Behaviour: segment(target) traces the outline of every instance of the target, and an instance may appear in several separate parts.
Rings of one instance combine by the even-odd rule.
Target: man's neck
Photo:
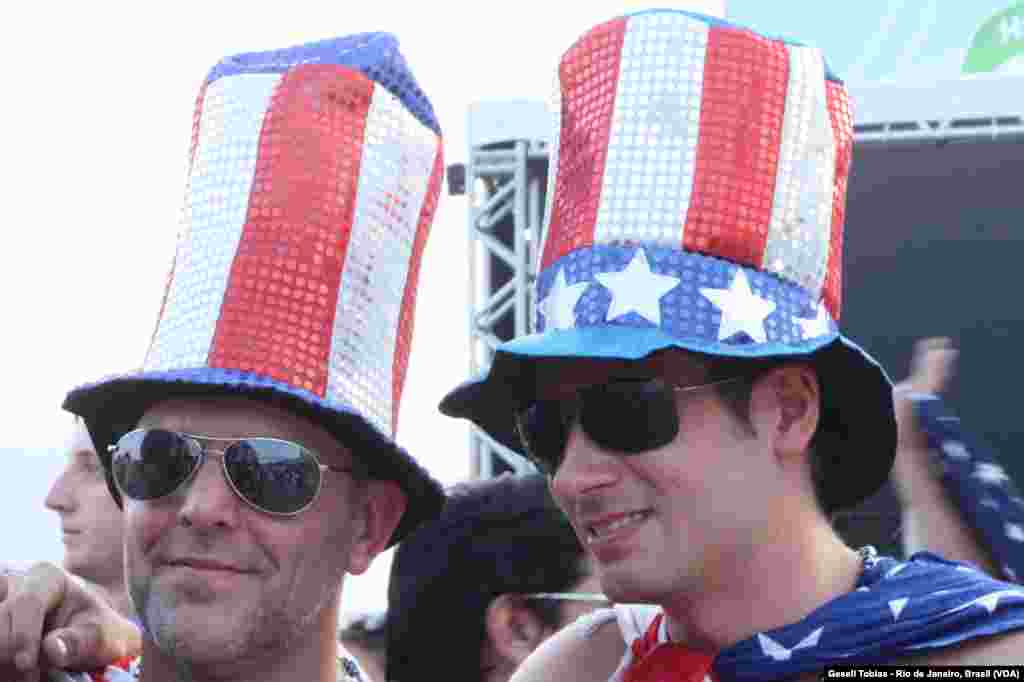
[[[854,589],[862,568],[862,562],[857,552],[846,547],[822,518],[808,515],[799,522],[780,523],[776,537],[753,545],[746,558],[729,566],[716,566],[716,575],[710,576],[696,589],[664,604],[670,639],[713,653],[762,632],[797,622],[827,602]]]
[[[134,618],[134,611],[123,575],[113,576],[103,581],[95,574],[80,573],[72,571],[70,572],[85,582],[88,586],[96,591],[114,609],[122,616],[129,619]]]
[[[286,647],[249,652],[242,660],[221,662],[211,665],[200,665],[170,655],[158,647],[150,637],[144,637],[140,682],[293,682],[297,680],[317,682],[337,682],[339,649],[333,624],[337,622],[337,611],[321,616],[321,627],[314,633]]]
[[[135,618],[134,609],[123,579],[121,579],[116,585],[108,585],[93,583],[107,600],[111,607],[115,609],[121,616],[130,619]]]

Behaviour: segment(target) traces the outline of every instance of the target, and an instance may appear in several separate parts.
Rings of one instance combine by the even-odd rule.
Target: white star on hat
[[[814,338],[827,335],[830,331],[830,320],[829,315],[823,303],[819,302],[816,313],[816,317],[812,318],[796,318],[795,321],[799,324],[802,329],[804,339]]]
[[[566,279],[564,269],[560,268],[556,274],[555,281],[548,294],[538,305],[540,312],[544,315],[547,328],[562,329],[569,329],[575,326],[576,321],[574,309],[577,303],[590,283],[586,281],[568,285]]]
[[[997,485],[1010,479],[999,465],[987,463],[980,463],[976,465],[975,471],[972,476],[988,484]]]
[[[1017,542],[1024,542],[1024,529],[1019,524],[1011,523],[1005,523],[1004,529],[1008,538]]]
[[[742,268],[738,268],[732,283],[728,289],[719,289],[701,288],[700,292],[721,310],[721,321],[718,334],[718,340],[724,340],[739,332],[745,332],[756,342],[764,343],[767,339],[763,321],[776,309],[776,303],[754,295]]]
[[[624,270],[617,272],[595,274],[596,279],[612,293],[612,301],[606,316],[608,321],[634,311],[656,325],[661,325],[660,299],[679,284],[680,280],[675,277],[653,273],[650,268],[643,249],[638,248],[633,258]]]

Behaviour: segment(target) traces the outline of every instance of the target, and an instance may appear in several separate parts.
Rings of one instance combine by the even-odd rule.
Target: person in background
[[[410,682],[430,678],[475,682],[505,682],[522,661],[548,637],[586,612],[608,604],[571,525],[552,500],[544,476],[504,474],[496,478],[465,483],[451,489],[441,517],[420,527],[398,547],[392,566],[389,587],[387,681]]]
[[[387,634],[386,630],[387,626],[386,612],[365,614],[353,619],[339,631],[339,640],[346,651],[356,659],[372,680],[382,682],[386,679],[385,673]]]
[[[1014,483],[1002,468],[995,453],[981,440],[965,432],[960,421],[945,404],[941,396],[953,374],[957,352],[948,338],[922,339],[915,347],[909,378],[895,388],[896,411],[900,426],[899,446],[892,476],[895,491],[901,502],[903,518],[903,542],[906,554],[926,549],[950,559],[975,564],[990,574],[1018,583],[1024,578],[1024,501]]]
[[[122,615],[132,616],[132,608],[125,585],[122,533],[123,523],[122,513],[110,494],[103,467],[84,423],[76,417],[66,447],[66,463],[60,474],[53,483],[45,499],[45,507],[57,513],[60,520],[64,550],[63,565],[65,569],[87,581],[107,597],[113,607]]]

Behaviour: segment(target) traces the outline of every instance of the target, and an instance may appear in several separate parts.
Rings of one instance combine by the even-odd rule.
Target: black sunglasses
[[[615,380],[579,390],[574,397],[566,400],[538,401],[515,413],[516,425],[528,459],[544,474],[552,477],[562,464],[569,437],[577,421],[589,438],[604,451],[621,456],[628,456],[647,452],[667,445],[679,435],[680,425],[676,402],[676,394],[748,380],[749,376],[737,376],[700,385],[674,386],[661,379],[643,379]]]
[[[138,501],[154,500],[170,495],[186,484],[202,466],[209,450],[199,441],[216,441],[229,443],[220,451],[224,475],[235,494],[253,508],[272,515],[291,516],[301,512],[313,504],[320,492],[324,470],[352,473],[353,469],[337,468],[322,464],[314,452],[296,443],[279,439],[258,437],[239,439],[225,439],[191,435],[160,429],[140,429],[129,432],[109,448],[111,455],[110,469],[116,486],[123,496]]]

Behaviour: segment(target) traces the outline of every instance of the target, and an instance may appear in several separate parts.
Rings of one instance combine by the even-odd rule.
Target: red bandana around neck
[[[664,614],[659,614],[650,625],[642,637],[634,640],[631,646],[633,660],[624,672],[624,682],[717,682],[712,670],[713,656],[693,650],[680,643],[659,642],[659,630]]]

